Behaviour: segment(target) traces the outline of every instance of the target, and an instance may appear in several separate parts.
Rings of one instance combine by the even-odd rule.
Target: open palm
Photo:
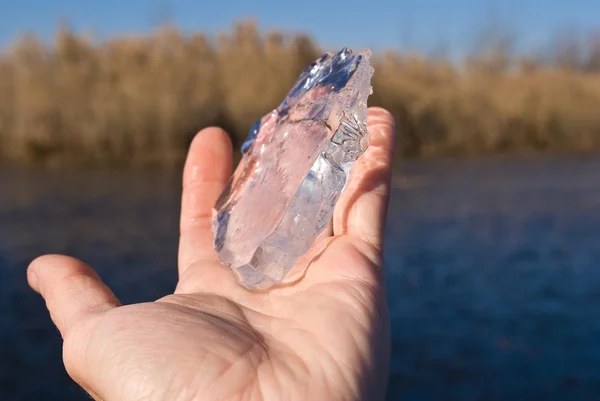
[[[69,375],[97,400],[117,401],[152,400],[382,400],[385,396],[389,358],[389,328],[381,266],[382,233],[388,201],[394,126],[392,117],[384,109],[370,108],[368,120],[371,145],[355,166],[347,186],[337,205],[329,232],[323,234],[301,262],[307,269],[296,269],[296,277],[283,285],[264,292],[249,292],[237,283],[230,269],[221,264],[212,246],[211,209],[231,173],[231,146],[227,135],[216,127],[201,131],[192,144],[184,170],[179,261],[179,282],[175,293],[154,302],[123,306],[89,266],[80,261],[65,256],[49,255],[35,259],[28,271],[29,284],[44,297],[51,315],[64,340],[63,358]]]

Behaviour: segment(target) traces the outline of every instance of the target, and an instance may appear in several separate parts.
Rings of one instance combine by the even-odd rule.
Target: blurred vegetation
[[[51,46],[45,46],[35,37],[27,35],[0,54],[0,161],[12,163],[55,165],[179,165],[194,134],[202,127],[214,124],[227,128],[238,147],[252,122],[279,104],[301,70],[322,52],[307,35],[288,36],[278,33],[261,34],[255,22],[241,22],[229,34],[210,39],[202,33],[187,35],[168,25],[147,37],[114,39],[98,43],[63,28],[58,32]],[[489,40],[459,66],[443,58],[388,52],[374,55],[374,92],[369,104],[384,106],[395,115],[399,130],[398,156],[420,157],[508,152],[573,151],[600,151],[600,36],[584,42],[564,36],[545,57],[532,58],[512,54],[509,41],[497,38]]]

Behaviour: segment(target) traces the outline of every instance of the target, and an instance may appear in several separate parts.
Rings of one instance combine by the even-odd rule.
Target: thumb
[[[65,256],[55,255],[47,255],[35,259],[30,265],[27,272],[28,284],[44,298],[52,319],[64,339],[70,330],[77,324],[97,314],[119,306],[119,302],[113,293],[101,280],[91,267],[79,260]]]

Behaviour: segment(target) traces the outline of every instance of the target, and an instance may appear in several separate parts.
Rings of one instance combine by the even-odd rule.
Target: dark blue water
[[[600,393],[600,179],[600,159],[544,158],[525,160],[501,159],[486,161],[422,162],[399,165],[401,173],[396,176],[386,235],[386,270],[393,329],[393,358],[388,400],[487,400],[597,400]],[[29,261],[41,253],[56,252],[74,255],[91,263],[124,303],[153,300],[174,290],[180,181],[176,174],[95,172],[77,173],[42,173],[3,169],[0,174],[0,400],[86,400],[90,399],[68,378],[62,366],[60,337],[50,322],[41,299],[27,288],[24,272]]]

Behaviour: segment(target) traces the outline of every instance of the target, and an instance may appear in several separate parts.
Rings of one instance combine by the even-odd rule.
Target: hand
[[[382,236],[389,195],[392,153],[395,128],[392,117],[384,109],[370,108],[368,118],[371,146],[355,165],[347,186],[335,209],[331,235],[320,236],[307,257],[311,260],[303,277],[292,283],[261,292],[249,292],[238,284],[229,268],[221,264],[212,246],[211,209],[231,174],[231,144],[226,134],[218,128],[208,128],[200,132],[192,143],[184,171],[179,259],[179,281],[175,293],[154,302],[123,306],[89,266],[82,262],[65,256],[47,255],[34,260],[28,270],[28,281],[44,298],[52,318],[64,339],[63,358],[69,375],[97,400],[118,401],[156,400],[307,400],[313,401],[350,400],[384,400],[386,390],[390,348],[389,323],[382,271]]]

